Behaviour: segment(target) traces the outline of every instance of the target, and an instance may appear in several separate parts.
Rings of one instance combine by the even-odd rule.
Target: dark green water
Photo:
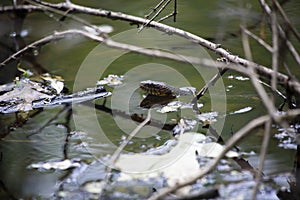
[[[66,119],[66,113],[62,113],[59,117],[47,124],[62,108],[47,109],[27,121],[23,126],[7,131],[8,126],[16,119],[14,114],[0,115],[0,123],[2,135],[9,133],[0,143],[1,160],[0,165],[1,172],[0,177],[2,187],[17,198],[48,198],[58,189],[61,181],[68,175],[69,171],[52,170],[48,171],[28,169],[29,164],[62,159],[66,157],[70,159],[79,159],[84,162],[89,163],[100,157],[107,155],[121,142],[122,136],[127,136],[137,124],[130,120],[112,116],[102,111],[97,111],[93,108],[77,104],[73,109],[73,115],[69,123],[71,131],[83,131],[83,135],[70,139],[66,148],[66,140],[68,133],[68,127],[64,126]],[[147,111],[136,106],[143,98],[137,90],[139,81],[150,79],[165,81],[177,87],[191,85],[199,89],[204,85],[204,81],[215,73],[203,68],[175,62],[129,53],[101,46],[94,42],[78,37],[73,37],[50,44],[38,49],[36,55],[28,60],[24,59],[20,65],[24,68],[33,70],[33,66],[41,65],[47,72],[63,77],[67,88],[71,91],[94,85],[95,81],[110,74],[124,75],[125,81],[123,86],[108,89],[117,95],[107,99],[107,106],[131,114],[137,113],[146,115]],[[242,45],[238,26],[242,23],[255,27],[252,31],[258,35],[260,28],[259,23],[262,17],[258,3],[254,1],[199,1],[178,1],[179,13],[175,24],[170,18],[166,23],[214,41],[234,53],[244,57]],[[250,82],[241,75],[229,71],[210,93],[201,98],[200,102],[204,104],[202,112],[218,111],[221,117],[216,124],[225,141],[236,131],[252,119],[266,113],[263,105]],[[136,26],[130,26],[127,22],[115,21],[98,17],[79,15],[91,23],[111,25],[115,30],[109,35],[117,41],[135,43],[134,39],[141,39],[136,43],[150,47],[164,48],[169,51],[194,56],[199,54],[216,58],[212,52],[208,52],[179,37],[170,36],[171,40],[167,41],[168,35],[145,31],[139,36],[135,36]],[[28,35],[21,39],[26,44],[53,32],[70,28],[82,28],[81,24],[72,20],[67,20],[60,23],[54,20],[60,16],[47,13],[30,13],[25,18],[22,29],[28,31]],[[288,172],[292,171],[295,151],[278,148],[278,139],[272,138],[269,147],[264,173],[268,175]],[[150,1],[119,0],[115,1],[87,1],[80,4],[123,12],[141,17],[147,14],[155,2]],[[145,149],[160,145],[166,140],[171,138],[171,132],[157,128],[149,127],[140,136],[136,138],[128,145],[127,150],[133,152],[140,152]],[[250,136],[240,144],[240,148],[245,152],[254,151],[256,155],[249,158],[251,165],[257,169],[259,152],[263,136],[263,130],[258,129]],[[0,15],[1,43],[8,43],[11,49],[7,48],[1,51],[5,55],[15,51],[14,38],[7,36],[14,31],[12,19],[8,20],[8,16]],[[271,62],[271,58],[261,46],[251,40],[251,46],[254,62],[269,66]],[[286,3],[284,8],[295,26],[300,27],[299,13],[300,3],[295,0]],[[152,118],[161,120],[179,119],[177,114],[163,115],[154,113]],[[6,82],[12,81],[16,70],[10,69],[7,77],[0,71],[1,82],[7,78]],[[298,67],[292,59],[288,59],[288,64],[295,67],[291,69],[295,75],[300,76]],[[233,112],[250,106],[251,110],[240,114]],[[178,114],[180,116],[189,116],[193,114],[187,112]],[[270,36],[267,25],[265,25],[267,40]],[[278,96],[277,101],[277,107],[283,102]],[[124,96],[128,97],[129,101],[124,101]],[[165,13],[172,12],[170,8]],[[15,62],[10,67],[15,68]],[[101,105],[103,100],[97,100]],[[158,35],[157,39],[151,37]],[[299,50],[299,44],[295,47]]]

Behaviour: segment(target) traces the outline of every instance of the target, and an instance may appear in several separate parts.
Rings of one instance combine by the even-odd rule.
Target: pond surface
[[[144,56],[102,46],[92,41],[78,37],[72,37],[49,44],[39,49],[33,50],[33,55],[28,55],[22,59],[21,68],[29,69],[35,73],[47,72],[63,77],[66,87],[71,92],[94,86],[97,81],[111,74],[124,75],[124,84],[117,86],[104,86],[114,94],[105,100],[100,99],[93,102],[100,106],[98,110],[91,104],[79,104],[71,106],[49,108],[31,115],[25,124],[15,124],[16,114],[0,115],[0,134],[3,138],[0,142],[1,157],[0,162],[0,198],[53,199],[57,191],[72,190],[72,186],[63,187],[61,183],[66,181],[73,172],[72,170],[44,169],[36,169],[31,165],[46,162],[54,162],[67,159],[86,165],[90,164],[91,171],[78,179],[78,184],[103,179],[104,168],[99,159],[113,153],[116,148],[139,123],[131,120],[132,115],[147,116],[147,110],[139,107],[144,94],[139,88],[139,82],[145,80],[163,81],[175,87],[193,86],[199,90],[217,71],[197,66]],[[221,1],[215,0],[206,2],[198,1],[178,1],[179,13],[175,24],[170,18],[166,23],[219,43],[234,54],[244,56],[238,25],[242,23],[253,27],[252,31],[259,35],[262,15],[257,1]],[[223,77],[198,103],[204,104],[200,111],[204,113],[214,111],[218,113],[214,127],[225,141],[253,118],[265,114],[266,110],[247,77],[228,70]],[[22,19],[13,19],[5,15],[0,14],[1,60],[25,45],[53,32],[70,28],[83,28],[81,24],[70,19],[58,23],[59,14],[44,13],[29,13],[22,23]],[[135,26],[130,26],[127,22],[115,21],[94,16],[78,15],[88,21],[100,25],[106,24],[113,27],[113,32],[108,35],[117,41],[138,45],[148,48],[156,48],[180,54],[216,59],[216,55],[181,38],[145,29],[139,35]],[[264,175],[292,173],[295,153],[295,149],[286,149],[279,147],[279,140],[273,136],[279,132],[274,126],[265,164]],[[166,141],[172,138],[172,130],[151,124],[143,129],[126,147],[126,152],[142,152],[148,149],[162,145]],[[122,12],[142,17],[148,13],[156,2],[150,1],[91,1],[84,1],[84,5]],[[246,158],[254,169],[259,165],[259,154],[264,132],[262,128],[256,130],[239,145],[240,151],[256,153]],[[183,109],[177,112],[162,114],[153,109],[152,119],[171,124],[183,117],[196,120],[194,113],[191,109]],[[251,40],[253,59],[258,63],[269,66],[272,60],[266,50]],[[295,0],[284,3],[284,8],[294,25],[299,29],[300,25],[299,14],[300,2]],[[0,71],[0,84],[12,82],[17,74],[16,62],[12,62]],[[292,59],[288,59],[288,64],[295,67],[291,69],[296,76],[300,78],[300,71]],[[192,131],[207,133],[200,123]],[[20,31],[25,35],[21,38],[13,37],[13,33]],[[183,96],[178,99],[185,103],[189,103],[190,97]],[[276,96],[276,105],[283,103],[283,98]],[[265,24],[266,38],[270,38],[267,25]],[[165,14],[172,11],[172,8],[166,10]],[[120,113],[126,114],[124,118]],[[18,23],[22,24],[21,29]]]

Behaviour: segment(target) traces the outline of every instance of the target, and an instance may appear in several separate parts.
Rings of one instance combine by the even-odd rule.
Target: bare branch
[[[172,0],[168,0],[158,11],[148,22],[147,20],[147,23],[142,25],[139,29],[138,32],[140,32],[154,20],[166,7]]]
[[[249,61],[232,54],[223,48],[218,44],[213,43],[198,36],[180,29],[153,21],[148,25],[156,29],[170,34],[172,33],[182,37],[186,38],[195,43],[207,48],[220,55],[226,58],[233,63],[240,64],[245,67],[250,67],[255,68],[255,71],[260,75],[266,78],[271,79],[272,70],[266,67]],[[120,12],[115,12],[101,9],[97,9],[71,4],[62,3],[54,4],[38,1],[43,5],[45,5],[54,8],[65,10],[71,9],[75,12],[84,13],[99,16],[106,17],[112,19],[116,19],[138,24],[146,24],[149,20],[134,16],[125,14]],[[19,10],[38,11],[44,11],[45,9],[38,6],[26,5],[19,5],[15,7],[9,6],[0,7],[0,12]],[[300,91],[300,84],[294,81],[292,82],[289,81],[289,77],[283,74],[278,73],[278,81],[285,86],[290,88],[294,91]]]
[[[244,33],[251,37],[255,40],[261,45],[266,48],[269,52],[272,52],[272,47],[268,44],[262,39],[257,36],[244,27],[242,25],[241,27],[242,31],[244,31]]]
[[[264,167],[264,163],[268,147],[268,145],[270,141],[271,129],[272,125],[272,121],[271,119],[265,123],[265,130],[264,137],[261,148],[260,155],[258,171],[257,170],[256,177],[255,182],[256,182],[252,195],[252,200],[256,199],[256,195],[260,184],[262,173]],[[275,12],[273,11],[271,14],[271,18],[272,38],[273,47],[272,56],[272,67],[274,72],[278,71],[279,48],[278,39],[278,34],[277,17]],[[276,73],[274,73],[271,80],[271,87],[273,91],[276,91],[276,87],[277,83]],[[271,104],[274,105],[275,99],[273,94],[271,94]],[[281,123],[286,126],[288,125],[283,123]]]
[[[81,35],[85,37],[93,40],[99,42],[109,47],[121,49],[126,50],[133,52],[150,56],[168,59],[185,63],[190,63],[199,65],[207,67],[219,68],[223,69],[231,69],[244,74],[249,75],[247,70],[240,65],[234,64],[232,63],[229,65],[207,59],[204,59],[182,55],[178,55],[158,50],[147,49],[140,47],[117,42],[103,36],[97,36],[90,33],[86,31],[75,29],[70,29],[70,30],[59,32],[55,32],[55,33],[30,44],[25,47],[12,55],[5,60],[0,64],[0,67],[5,65],[11,61],[18,58],[28,51],[44,45],[52,41],[56,41],[65,38],[69,35]],[[300,93],[300,82],[293,80],[294,81],[289,80],[285,75],[278,73],[277,76],[279,82],[286,84],[294,91]],[[253,63],[253,64],[248,66],[248,68],[253,70],[259,72],[263,71],[268,76],[265,78],[272,78],[273,70],[269,69]]]
[[[178,13],[177,10],[177,0],[174,0],[174,12],[173,10],[174,17],[173,21],[176,22],[176,17]]]
[[[161,22],[173,16],[175,16],[174,12],[170,13],[170,14],[163,17],[156,21],[160,23]]]
[[[148,19],[155,11],[156,13],[156,10],[167,0],[161,0],[151,11],[149,14],[145,15],[145,19],[146,17]]]
[[[259,162],[259,166],[257,171],[255,181],[256,183],[253,190],[252,196],[252,200],[254,200],[256,199],[256,195],[259,187],[260,186],[260,182],[264,166],[264,163],[268,147],[268,146],[270,139],[271,131],[272,121],[271,119],[266,122],[265,123],[265,129],[264,136],[260,152]]]
[[[298,53],[293,45],[287,37],[281,26],[278,24],[277,23],[279,34],[285,41],[288,48],[293,57],[299,66],[300,66],[300,57]],[[260,3],[263,9],[267,15],[271,18],[272,12],[271,8],[266,4],[265,0],[259,0]]]
[[[277,17],[275,12],[272,12],[271,17],[272,35],[273,50],[272,53],[272,68],[275,73],[273,75],[271,81],[271,86],[273,91],[276,91],[277,79],[276,75],[277,76],[279,61],[279,39],[277,23]],[[274,102],[274,99],[273,100]]]
[[[275,5],[279,12],[282,17],[286,23],[289,27],[290,29],[298,40],[300,43],[300,35],[299,33],[294,27],[291,23],[284,11],[280,5],[277,0],[273,0],[274,5]]]
[[[242,45],[244,50],[245,58],[251,61],[253,61],[252,56],[251,50],[250,46],[249,39],[248,35],[245,33],[243,29],[242,28],[241,33]]]

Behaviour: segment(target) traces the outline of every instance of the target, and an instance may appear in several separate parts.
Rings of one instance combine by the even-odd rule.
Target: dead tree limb
[[[169,34],[175,34],[182,37],[190,40],[195,43],[200,45],[226,58],[231,62],[235,63],[247,68],[248,67],[254,68],[257,73],[271,81],[273,70],[264,66],[251,62],[236,55],[231,54],[231,53],[223,48],[222,49],[220,44],[216,44],[202,38],[201,37],[177,28],[153,21],[149,23],[149,26],[161,31],[165,32]],[[41,1],[34,1],[40,4],[61,10],[73,10],[69,12],[82,13],[104,17],[111,19],[118,20],[126,21],[137,24],[144,24],[150,21],[149,20],[134,16],[125,14],[120,12],[115,12],[107,10],[91,8],[78,5],[71,3],[62,3],[54,4]],[[290,88],[292,92],[300,92],[300,83],[294,80],[290,81],[288,76],[282,73],[278,73],[278,82],[284,86]],[[17,6],[8,6],[0,7],[0,12],[6,12],[18,10],[37,11],[46,11],[45,7],[36,6],[32,5],[19,5]]]

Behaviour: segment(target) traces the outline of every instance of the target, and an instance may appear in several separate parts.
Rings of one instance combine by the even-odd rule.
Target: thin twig
[[[284,41],[285,39],[286,46],[287,44],[288,49],[295,60],[300,67],[300,57],[298,53],[293,45],[287,37],[281,26],[278,24],[277,23],[278,28],[278,32],[280,36]],[[265,1],[266,0],[259,0],[261,6],[266,14],[271,18],[272,11],[270,7],[269,7]]]
[[[274,105],[275,104],[270,103],[271,101],[270,97],[268,95],[261,84],[255,73],[253,72],[254,73],[249,73],[252,84],[256,90],[265,107],[267,108],[268,113],[276,122],[280,123],[278,116],[276,114],[276,109]]]
[[[140,32],[146,27],[160,14],[172,0],[168,0],[158,11],[151,19],[147,21],[147,23],[142,25],[139,29],[138,32]]]
[[[265,129],[264,136],[260,152],[259,161],[259,166],[256,175],[255,181],[256,183],[253,189],[252,198],[252,200],[254,200],[256,199],[256,195],[260,184],[262,173],[264,167],[264,163],[268,147],[268,146],[270,139],[271,132],[272,120],[267,120],[269,121],[265,122]]]
[[[167,0],[161,0],[151,11],[149,14],[145,15],[146,20],[147,19],[155,12],[156,12],[156,10]]]
[[[147,116],[144,121],[135,128],[129,135],[126,139],[127,140],[123,141],[116,151],[115,151],[111,157],[110,161],[109,162],[109,166],[112,167],[113,167],[119,157],[121,153],[127,145],[144,126],[150,121],[151,117],[151,109],[149,109],[147,115]]]
[[[173,12],[163,17],[156,21],[160,23],[161,22],[173,16],[173,22],[176,22],[176,17],[178,13],[177,10],[177,0],[174,0],[174,8]]]
[[[176,17],[178,13],[177,10],[177,0],[174,0],[174,11],[173,12],[174,16],[173,21],[176,22]]]
[[[163,17],[156,21],[160,23],[161,22],[171,17],[175,16],[174,12],[171,13]]]
[[[103,36],[107,35],[98,27],[93,25],[87,21],[81,18],[70,14],[71,11],[73,10],[72,7],[68,8],[67,11],[63,12],[56,8],[53,8],[49,6],[37,3],[35,1],[31,0],[24,0],[27,2],[31,4],[42,8],[48,11],[54,12],[54,13],[62,15],[62,16],[59,20],[60,22],[64,20],[67,16],[68,17],[76,21],[93,29],[98,33]],[[70,4],[71,6],[71,2],[70,1],[66,1],[66,4]]]
[[[279,61],[279,41],[278,28],[277,23],[278,25],[276,13],[273,11],[272,15],[271,13],[271,18],[272,36],[273,49],[272,54],[272,68],[275,73],[272,76],[271,82],[271,86],[273,91],[276,91],[277,79],[276,75],[277,76]]]
[[[136,135],[150,120],[151,118],[151,109],[149,109],[147,115],[147,116],[144,121],[137,126],[121,144],[112,155],[108,161],[107,164],[107,174],[106,174],[104,182],[105,184],[103,187],[105,191],[105,189],[109,182],[111,177],[111,172],[113,168],[121,153],[128,144]]]
[[[275,5],[279,12],[282,17],[287,25],[288,25],[289,28],[298,40],[300,43],[300,35],[299,33],[294,27],[291,23],[284,11],[280,5],[277,0],[273,0],[274,5]]]
[[[262,39],[257,36],[244,27],[242,25],[241,27],[242,31],[244,31],[244,33],[251,37],[255,40],[261,45],[266,48],[269,52],[272,52],[272,47],[268,44]]]
[[[241,29],[241,35],[243,50],[244,50],[245,58],[251,61],[253,61],[252,56],[251,50],[250,46],[249,39],[248,35],[244,32],[244,29]]]
[[[261,179],[262,173],[264,167],[264,163],[268,147],[268,145],[270,141],[271,130],[272,124],[272,120],[270,119],[269,121],[265,123],[265,129],[264,136],[261,148],[260,155],[258,171],[257,170],[255,181],[256,183],[254,189],[253,187],[252,200],[256,200],[256,194],[257,194]],[[279,57],[278,52],[279,52],[278,45],[278,37],[277,20],[276,13],[273,11],[271,15],[272,38],[273,47],[272,56],[272,67],[275,72],[279,71],[278,70],[278,61]],[[273,91],[276,91],[276,86],[277,82],[276,73],[274,73],[271,80],[271,87]],[[271,94],[271,103],[273,106],[275,102],[275,98],[273,94]]]
[[[225,68],[224,69],[220,69],[220,71],[212,77],[213,78],[202,87],[202,88],[197,94],[195,98],[197,99],[195,100],[199,100],[211,86],[213,86],[219,78],[221,78],[224,73],[229,69]]]

